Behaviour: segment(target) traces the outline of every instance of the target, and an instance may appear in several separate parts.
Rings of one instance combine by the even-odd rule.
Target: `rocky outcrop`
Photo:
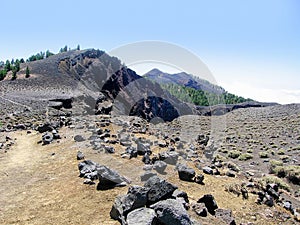
[[[150,225],[159,224],[184,224],[188,225],[192,224],[191,220],[185,208],[183,203],[188,204],[188,198],[186,192],[177,191],[175,194],[177,187],[156,176],[150,178],[144,185],[143,187],[139,186],[133,186],[129,188],[127,194],[123,196],[117,196],[110,212],[110,217],[121,222],[121,224],[152,224]]]

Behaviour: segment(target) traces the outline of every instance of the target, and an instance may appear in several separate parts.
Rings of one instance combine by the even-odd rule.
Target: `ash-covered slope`
[[[16,80],[12,81],[9,79],[0,82],[0,90],[2,98],[9,103],[15,102],[19,108],[22,105],[40,109],[46,108],[50,101],[50,105],[57,108],[63,107],[65,102],[72,100],[72,105],[74,109],[83,110],[82,113],[109,113],[129,115],[137,115],[149,120],[158,117],[166,121],[172,120],[180,115],[193,113],[192,108],[177,99],[161,88],[158,84],[154,84],[138,75],[133,71],[122,65],[121,61],[115,57],[112,57],[100,50],[89,49],[80,51],[75,50],[57,54],[42,60],[22,64]],[[30,78],[25,78],[25,69],[27,65],[31,73]],[[15,108],[8,104],[2,107],[8,110]]]

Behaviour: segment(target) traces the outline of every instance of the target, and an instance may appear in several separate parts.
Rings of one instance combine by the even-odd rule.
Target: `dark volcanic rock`
[[[205,174],[213,175],[213,169],[211,167],[205,166],[206,167],[202,167],[204,168],[202,169]]]
[[[144,182],[148,180],[152,177],[157,176],[157,174],[153,172],[150,171],[146,171],[142,176],[141,174],[141,181]]]
[[[139,141],[137,143],[137,154],[140,155],[144,156],[146,153],[151,154],[150,146],[151,145],[147,143],[143,143]]]
[[[147,188],[149,188],[149,191],[147,196],[148,200],[148,204],[152,204],[159,201],[167,199],[172,197],[173,192],[178,188],[172,184],[167,182],[168,181],[162,180],[156,176],[149,178],[148,180],[145,184],[144,186]]]
[[[129,147],[127,147],[125,151],[128,155],[129,153],[130,158],[137,157],[138,153],[137,154],[137,149],[135,147],[131,146]]]
[[[80,160],[84,159],[85,156],[84,155],[81,151],[78,151],[77,154],[77,160]]]
[[[44,145],[50,144],[53,140],[53,134],[51,133],[47,133],[42,136],[42,141]]]
[[[205,195],[198,200],[197,203],[204,203],[207,209],[210,214],[215,215],[215,211],[218,207],[216,202],[213,196],[214,195],[208,194]]]
[[[153,169],[157,171],[157,172],[161,174],[164,173],[165,170],[167,166],[167,163],[164,162],[159,160],[160,161],[155,161],[154,166],[153,164]]]
[[[154,210],[149,208],[140,208],[130,212],[127,216],[127,225],[156,225],[157,223],[156,224],[157,219],[156,214]]]
[[[232,215],[232,211],[227,209],[217,209],[216,208],[215,213],[216,218],[219,218],[225,222],[226,224],[231,225],[236,225],[235,221]]]
[[[168,164],[172,165],[176,165],[178,160],[179,154],[177,152],[169,151],[167,152],[165,152],[159,153],[159,160],[163,161]]]
[[[127,194],[123,196],[118,196],[115,200],[114,204],[111,210],[110,214],[113,219],[120,220],[125,219],[128,213],[134,210],[145,206],[147,202],[147,195],[148,189],[144,187],[137,186],[134,186],[130,187]]]
[[[193,224],[186,210],[181,203],[173,199],[166,199],[168,200],[160,201],[155,204],[150,206],[150,208],[154,209],[157,215],[158,221],[158,222],[162,224],[183,225],[191,225]]]
[[[76,135],[74,138],[75,141],[77,142],[81,142],[85,141],[85,138],[84,137],[80,135]]]
[[[155,118],[159,117],[160,118],[164,121],[171,121],[178,117],[179,113],[173,105],[166,99],[160,98],[162,97],[153,96],[149,96],[146,98],[144,98],[140,100],[132,107],[129,115],[142,117],[144,119],[148,121],[150,121]]]
[[[109,188],[117,186],[124,186],[128,183],[129,183],[127,179],[124,177],[120,175],[115,171],[105,166],[97,166],[97,170],[99,179],[99,185],[100,190],[103,186],[103,188]]]
[[[123,205],[125,201],[125,196],[117,196],[115,200],[111,210],[110,212],[110,216],[112,219],[120,221],[122,225],[125,224],[126,224],[126,218],[125,218]]]
[[[146,164],[151,164],[151,159],[149,155],[147,154],[145,154],[142,159],[142,161]]]
[[[78,165],[78,168],[80,172],[80,177],[83,177],[94,172],[96,172],[96,168],[98,165],[98,164],[90,160],[86,160],[82,162],[81,161]],[[97,176],[97,173],[96,174]]]
[[[205,217],[208,215],[207,210],[207,209],[204,203],[197,203],[193,205],[192,208],[193,210],[198,216]]]
[[[205,184],[203,183],[204,179],[204,175],[200,174],[196,176],[195,175],[194,182],[200,184]]]
[[[37,131],[41,133],[48,132],[53,130],[53,128],[49,123],[45,123],[45,124],[40,125],[37,127]]]
[[[194,169],[186,167],[187,166],[181,165],[178,168],[178,174],[180,179],[184,181],[187,181],[192,182],[196,174]]]
[[[111,154],[115,153],[115,151],[114,147],[110,146],[104,146],[104,148],[106,152]]]

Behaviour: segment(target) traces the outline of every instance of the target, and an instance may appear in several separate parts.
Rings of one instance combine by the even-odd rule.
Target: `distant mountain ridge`
[[[216,94],[221,94],[225,93],[225,89],[217,85],[213,84],[208,81],[184,72],[173,74],[171,74],[163,72],[156,68],[155,68],[143,75],[146,78],[156,82],[160,84],[175,84],[195,89],[196,90],[201,90]]]

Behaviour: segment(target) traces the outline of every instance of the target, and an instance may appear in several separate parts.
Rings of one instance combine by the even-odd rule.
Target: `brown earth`
[[[0,190],[1,194],[0,203],[0,224],[119,224],[118,222],[110,219],[109,212],[116,196],[127,192],[127,187],[103,191],[96,190],[96,185],[84,185],[82,179],[78,177],[76,154],[78,149],[83,147],[74,143],[71,132],[64,129],[59,132],[68,138],[62,139],[57,143],[46,146],[42,146],[36,143],[40,140],[40,134],[35,133],[17,132],[10,135],[16,139],[16,143],[8,152],[1,155],[0,174],[1,183]],[[166,178],[171,182],[178,185],[179,189],[187,192],[191,202],[196,201],[204,194],[210,193],[214,195],[220,208],[232,209],[237,223],[248,222],[255,224],[279,224],[279,215],[279,213],[288,213],[279,208],[268,208],[262,205],[255,204],[255,195],[250,195],[249,201],[225,191],[225,184],[232,183],[241,183],[240,179],[234,178],[211,176],[206,176],[204,185],[180,181],[173,167],[168,166],[169,172]],[[137,167],[142,166],[140,159],[124,160],[117,154],[112,155],[100,154],[88,148],[84,148],[86,158],[105,164],[131,179],[133,184],[141,184],[138,180],[139,174]],[[216,219],[209,215],[206,219],[200,218],[201,224],[221,224]],[[289,220],[280,224],[293,224],[293,221]],[[196,215],[190,210],[191,215],[197,219]]]

